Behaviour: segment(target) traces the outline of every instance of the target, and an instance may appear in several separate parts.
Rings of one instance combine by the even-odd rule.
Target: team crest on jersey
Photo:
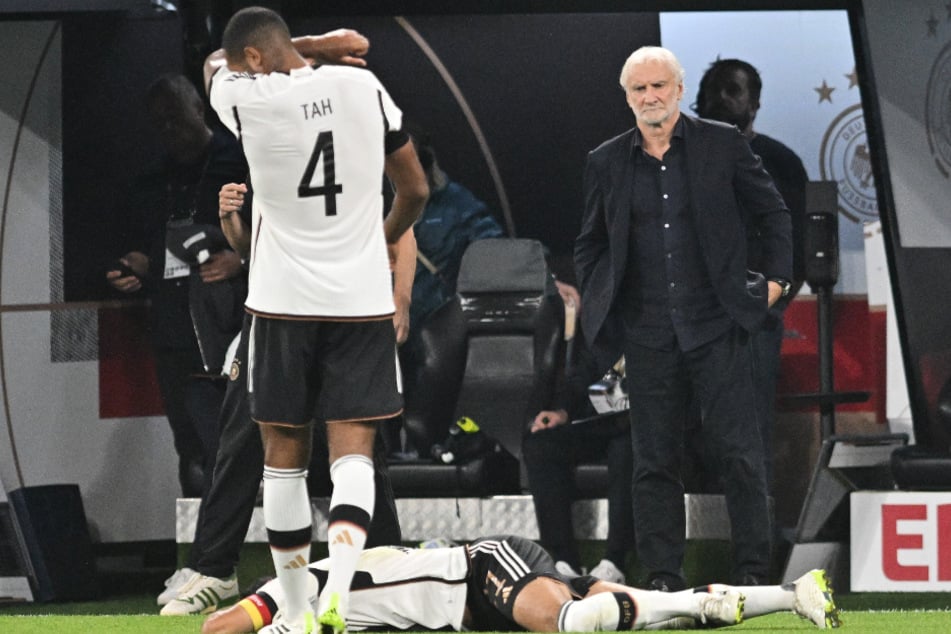
[[[232,381],[236,381],[240,374],[240,362],[236,359],[232,361],[229,373],[229,379]]]

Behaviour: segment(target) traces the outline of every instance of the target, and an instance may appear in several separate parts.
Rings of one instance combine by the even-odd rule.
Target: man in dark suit
[[[724,485],[734,544],[734,580],[745,585],[763,583],[768,573],[771,534],[762,444],[757,421],[749,340],[766,315],[767,309],[787,291],[793,271],[789,212],[767,173],[736,127],[689,117],[678,110],[684,90],[682,66],[670,50],[645,46],[629,56],[619,78],[638,126],[600,146],[588,156],[584,181],[585,214],[574,252],[583,305],[582,328],[596,354],[609,363],[623,353],[626,357],[634,460],[633,493],[638,558],[648,571],[651,589],[675,590],[684,588],[685,515],[681,474],[685,409],[692,393],[701,405],[703,427]],[[755,218],[761,229],[762,271],[747,272],[746,226]]]
[[[762,327],[752,338],[757,394],[757,403],[765,452],[768,483],[772,486],[772,438],[775,421],[774,407],[784,331],[783,311],[794,298],[804,281],[802,234],[806,218],[805,191],[808,178],[804,165],[794,151],[779,141],[754,129],[754,121],[759,110],[762,81],[757,69],[747,62],[739,59],[717,59],[708,68],[701,79],[695,109],[699,116],[736,125],[773,179],[791,214],[793,247],[793,275],[791,291],[772,307]],[[759,270],[760,241],[757,226],[753,223],[747,240],[748,268]]]

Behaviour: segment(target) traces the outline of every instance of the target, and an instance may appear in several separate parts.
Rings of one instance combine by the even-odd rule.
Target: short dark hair
[[[276,34],[290,40],[290,33],[286,23],[280,15],[271,9],[258,6],[252,6],[240,10],[231,17],[226,26],[222,36],[222,47],[229,62],[243,60],[245,47],[252,46],[261,49],[268,48]]]
[[[729,59],[718,59],[709,66],[702,77],[694,106],[694,110],[703,117],[704,115],[705,100],[709,90],[728,73],[738,70],[744,72],[748,79],[748,87],[751,99],[758,105],[762,88],[762,80],[756,68],[746,61],[731,58]]]

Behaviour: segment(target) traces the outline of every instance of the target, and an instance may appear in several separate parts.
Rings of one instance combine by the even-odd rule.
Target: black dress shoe
[[[647,583],[647,589],[650,590],[665,592],[675,592],[685,589],[686,585],[683,579],[671,575],[662,574],[652,576]]]

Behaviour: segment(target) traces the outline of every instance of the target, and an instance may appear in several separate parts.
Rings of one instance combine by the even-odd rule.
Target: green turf
[[[193,633],[200,631],[201,617],[126,616],[0,616],[0,632],[22,634],[47,634],[51,632],[94,632],[98,634],[153,634]],[[951,612],[915,611],[858,612],[844,611],[842,630],[865,634],[899,634],[910,632],[917,634],[938,633],[947,634],[951,629]],[[813,625],[791,614],[776,614],[749,620],[740,625],[719,630],[746,633],[807,632],[817,630]]]
[[[157,633],[199,632],[203,617],[159,617],[155,597],[170,569],[160,568],[147,577],[102,576],[103,597],[96,601],[41,603],[0,603],[0,634],[38,632]],[[907,632],[922,634],[933,632],[951,633],[951,593],[839,593],[836,601],[843,612],[843,628],[853,632],[899,634]],[[723,579],[730,561],[728,549],[724,544],[711,543],[703,544],[688,543],[688,578],[693,584]],[[726,630],[748,632],[774,632],[811,631],[817,629],[790,613],[757,618]],[[259,576],[271,574],[270,554],[265,544],[248,544],[242,551],[238,572],[242,589]],[[583,564],[594,565],[602,557],[603,544],[582,542]],[[642,572],[634,561],[626,571],[633,582]],[[325,555],[325,544],[315,544],[314,557]],[[186,551],[178,554],[179,562],[184,561]]]
[[[69,632],[107,634],[117,634],[134,633],[138,634],[161,633],[168,634],[185,633],[194,634],[200,630],[203,617],[164,617],[152,615],[90,616],[41,615],[37,616],[0,616],[0,632],[22,634],[61,632]]]

